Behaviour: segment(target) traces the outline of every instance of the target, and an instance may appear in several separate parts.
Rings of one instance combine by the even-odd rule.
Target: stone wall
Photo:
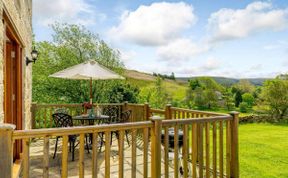
[[[18,36],[19,36],[20,40],[23,44],[22,55],[23,77],[23,87],[22,85],[23,91],[23,114],[24,112],[23,126],[26,129],[31,128],[31,114],[30,110],[32,98],[32,65],[26,66],[25,61],[26,56],[31,58],[30,54],[32,47],[32,0],[0,0],[0,15],[3,20],[3,11],[5,11],[10,18]],[[4,62],[3,55],[4,28],[2,20],[0,23],[0,124],[4,119],[4,88],[3,79],[4,71],[3,60]]]

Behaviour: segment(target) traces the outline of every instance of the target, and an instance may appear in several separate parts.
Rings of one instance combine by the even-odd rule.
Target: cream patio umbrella
[[[74,66],[73,66],[53,74],[48,77],[50,77],[67,79],[80,80],[90,80],[90,102],[92,105],[92,80],[99,80],[118,79],[125,79],[125,78],[121,76],[107,68],[99,64],[94,60],[90,60]]]

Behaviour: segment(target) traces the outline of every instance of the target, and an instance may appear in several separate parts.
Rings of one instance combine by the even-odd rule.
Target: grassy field
[[[240,167],[240,175],[244,178],[248,177],[263,178],[284,178],[288,177],[288,125],[258,124],[246,124],[240,125],[239,132],[239,145]]]

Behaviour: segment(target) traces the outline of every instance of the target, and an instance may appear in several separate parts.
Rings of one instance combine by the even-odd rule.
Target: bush
[[[254,103],[254,99],[255,100],[252,94],[248,93],[244,93],[242,96],[243,103],[244,102],[246,102],[250,108],[251,107],[252,107]]]
[[[248,103],[244,102],[241,102],[239,106],[240,112],[245,113],[249,112],[248,111],[249,106]]]

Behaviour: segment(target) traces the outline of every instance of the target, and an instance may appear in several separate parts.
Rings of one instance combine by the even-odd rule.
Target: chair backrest
[[[54,122],[57,128],[58,127],[72,127],[73,125],[73,121],[71,116],[67,114],[63,113],[56,113],[52,114],[52,117]]]
[[[63,113],[68,114],[69,112],[68,108],[55,108],[54,113]]]
[[[114,106],[105,106],[103,109],[103,115],[105,115],[109,116],[109,120],[106,122],[116,122],[114,121],[118,118],[119,108],[120,107]]]
[[[128,122],[132,112],[131,110],[127,110],[123,112],[122,111],[121,116],[119,122],[122,123],[124,122]]]

